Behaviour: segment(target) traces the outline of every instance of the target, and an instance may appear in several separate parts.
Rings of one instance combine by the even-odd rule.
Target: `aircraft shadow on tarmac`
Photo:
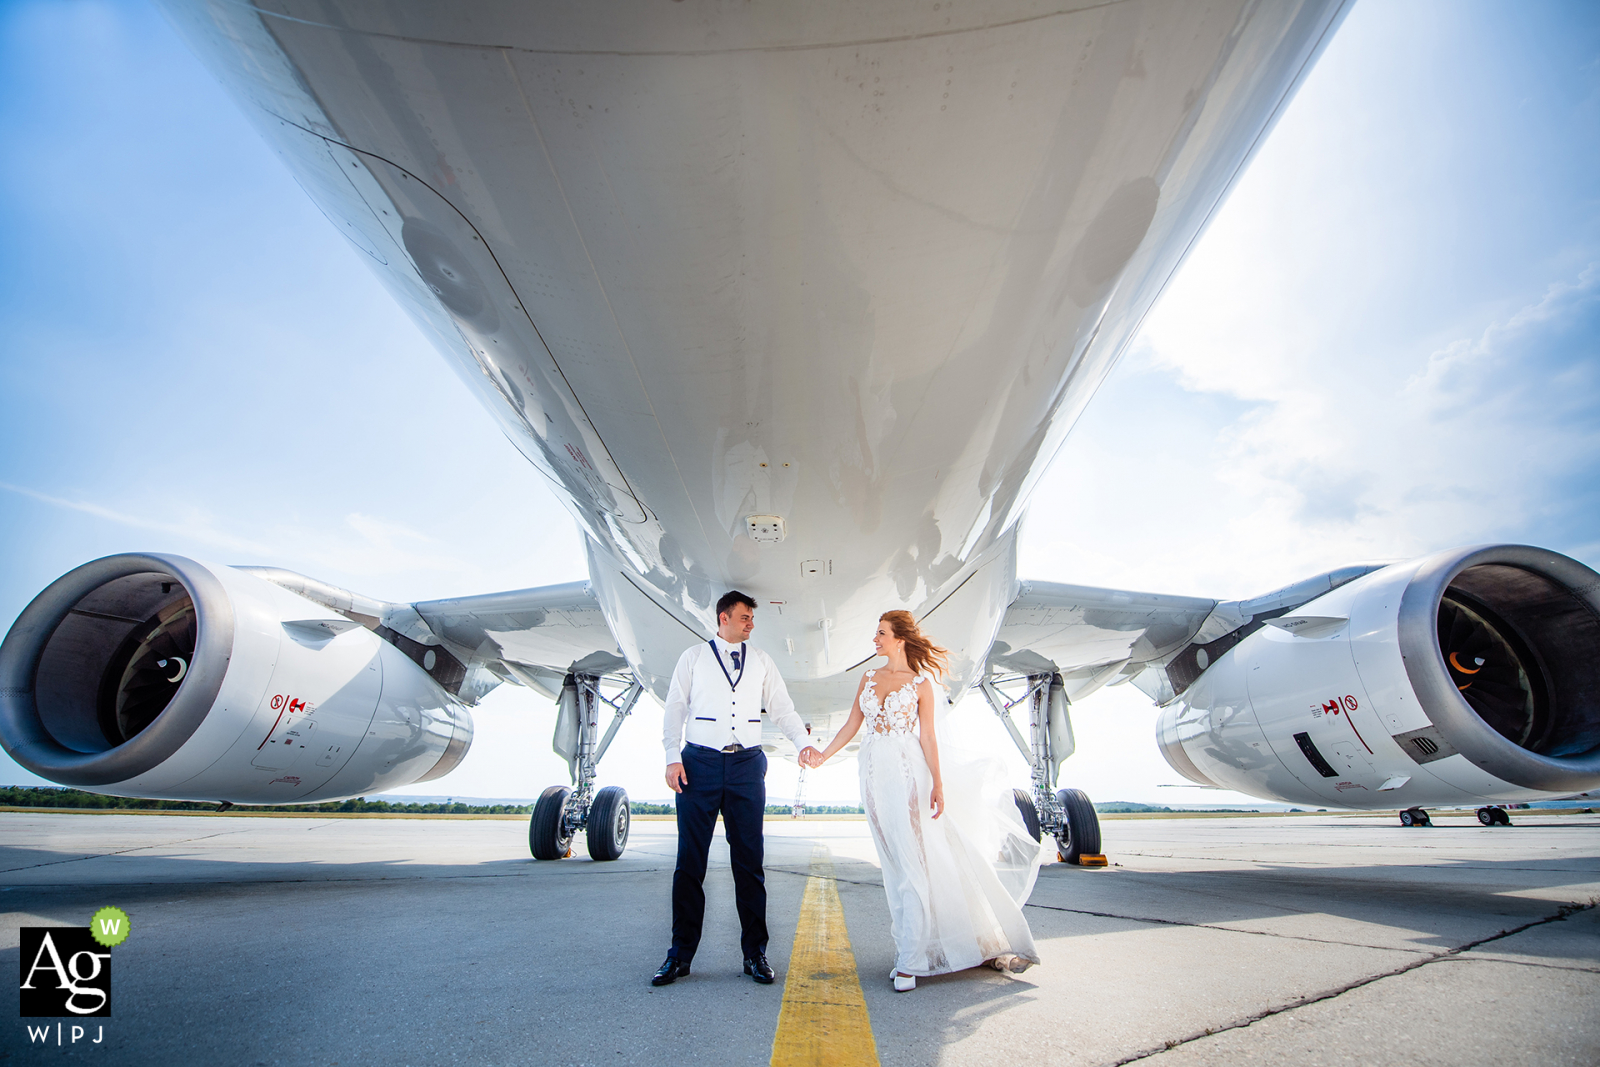
[[[1252,847],[1257,859],[1205,854],[1203,848],[1145,847],[1133,866],[1086,870],[1055,863],[1044,866],[1028,910],[1030,922],[1053,937],[1067,933],[1075,915],[1135,929],[1148,924],[1233,925],[1317,915],[1409,931],[1409,943],[1419,949],[1452,947],[1482,935],[1486,919],[1504,929],[1548,915],[1555,903],[1591,901],[1600,882],[1600,853],[1536,859],[1525,849],[1505,858],[1432,853],[1438,845],[1456,851],[1449,830],[1395,832],[1416,835],[1417,862],[1337,864],[1340,845],[1319,848],[1313,862],[1274,860],[1272,845]],[[400,856],[368,860],[309,844],[304,856],[290,860],[207,857],[208,837],[232,837],[227,832],[152,845],[168,852],[181,846],[187,854],[140,855],[0,846],[0,877],[10,891],[0,895],[0,912],[21,897],[60,897],[64,890],[81,888],[92,896],[167,895],[180,886],[190,898],[262,883],[369,883],[498,879],[533,882],[624,878],[642,881],[637,894],[666,899],[674,860],[670,841],[643,840],[616,862],[596,863],[583,858],[544,864],[522,855],[430,864]],[[869,862],[837,858],[833,877],[842,884],[882,887],[877,867]],[[807,865],[768,861],[769,879],[808,877]],[[1539,826],[1539,832],[1596,833],[1596,824]],[[713,866],[726,869],[726,856],[713,853]],[[1179,869],[1149,870],[1153,860]],[[1500,831],[1514,848],[1514,832]],[[773,914],[774,938],[782,924]]]
[[[668,1056],[683,1037],[664,1013],[721,1032],[745,1034],[753,1050],[772,1039],[782,995],[741,978],[726,854],[716,849],[708,882],[707,934],[692,977],[661,991],[646,982],[665,946],[670,920],[671,840],[643,838],[620,861],[543,863],[466,846],[459,862],[417,862],[401,857],[370,858],[309,833],[304,856],[288,860],[206,856],[208,826],[181,843],[155,843],[165,854],[98,855],[40,847],[0,847],[0,926],[85,923],[94,909],[113,902],[136,917],[132,949],[118,949],[118,1033],[127,1062],[160,1062],[178,1035],[211,1034],[213,1057],[294,1055],[305,1026],[330,1027],[329,1057],[365,1061],[404,1053],[425,1061],[432,1031],[410,1025],[413,1019],[443,1020],[487,1062],[498,1056],[492,1030],[524,1042],[534,1033],[552,1062],[584,1058],[614,1039],[641,1057]],[[1123,955],[1132,982],[1157,961],[1140,957],[1163,929],[1194,944],[1192,981],[1202,981],[1212,952],[1228,952],[1241,968],[1283,967],[1313,977],[1321,959],[1358,947],[1361,973],[1377,972],[1553,917],[1565,902],[1588,901],[1600,886],[1600,853],[1542,859],[1507,835],[1505,858],[1463,857],[1452,834],[1416,836],[1418,863],[1376,863],[1356,845],[1319,847],[1304,859],[1273,859],[1274,846],[1256,843],[1207,856],[1199,841],[1130,850],[1124,866],[1091,871],[1054,863],[1044,868],[1026,911],[1045,964],[1015,980],[981,970],[926,979],[910,1000],[890,992],[885,977],[894,955],[878,868],[871,862],[835,855],[833,866],[874,1028],[919,1048],[935,1049],[991,1029],[997,1016],[1057,997],[1083,952]],[[771,958],[783,974],[809,869],[790,852],[769,865]],[[1558,937],[1515,938],[1515,952],[1533,958],[1600,957],[1600,941],[1574,923]],[[15,941],[0,953],[0,971],[20,965]],[[610,1022],[604,1035],[585,1022],[601,1004]]]
[[[1588,901],[1593,890],[1551,895],[1559,886],[1592,887],[1600,882],[1600,855],[1543,859],[1520,856],[1503,859],[1426,857],[1414,864],[1332,864],[1338,847],[1325,849],[1316,864],[1273,861],[1268,854],[1247,869],[1148,871],[1118,867],[1090,871],[1056,863],[1045,866],[1029,903],[1033,910],[1065,910],[1115,919],[1205,925],[1317,912],[1364,922],[1385,922],[1403,910],[1411,922],[1460,915],[1545,913],[1552,899]],[[10,892],[80,888],[100,894],[183,886],[186,894],[258,883],[370,882],[499,878],[526,880],[660,876],[664,896],[675,858],[669,853],[631,849],[618,861],[600,864],[581,857],[549,864],[518,856],[449,863],[423,863],[403,857],[359,860],[308,856],[288,861],[207,858],[201,841],[191,855],[130,856],[116,853],[68,853],[47,849],[0,845],[0,874]],[[838,882],[882,887],[877,866],[865,862],[836,859],[834,877]],[[767,863],[768,876],[809,876],[804,864]],[[726,858],[713,855],[711,877],[726,876]],[[1543,900],[1509,894],[1537,888],[1546,891]],[[1207,864],[1234,862],[1224,857],[1201,857]],[[1449,931],[1440,925],[1440,944],[1450,941]]]
[[[1182,925],[1432,952],[1450,949],[1552,916],[1565,904],[1596,904],[1600,877],[1600,861],[1533,861],[1521,859],[1448,861],[1413,867],[1366,865],[1306,867],[1275,865],[1266,869],[1168,872],[1116,871],[1113,884],[1102,873],[1047,868],[1026,912],[1037,939],[1073,935],[1087,916],[1109,923],[1095,931],[1147,929],[1153,925]]]

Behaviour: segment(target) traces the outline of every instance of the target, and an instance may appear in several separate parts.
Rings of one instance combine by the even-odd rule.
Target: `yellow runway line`
[[[789,965],[771,1059],[771,1067],[879,1067],[878,1056],[838,893],[834,882],[830,853],[820,846],[814,851]]]

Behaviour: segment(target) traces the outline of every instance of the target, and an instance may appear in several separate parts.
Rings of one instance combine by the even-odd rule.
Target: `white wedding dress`
[[[1042,859],[1042,846],[1029,835],[996,760],[985,763],[950,763],[941,752],[946,812],[934,820],[929,802],[931,775],[919,741],[917,685],[927,676],[919,675],[878,702],[873,670],[868,673],[859,699],[864,721],[858,758],[862,803],[880,859],[899,971],[920,977],[971,968],[1008,952],[1037,964],[1040,960],[1021,908],[1032,890]]]

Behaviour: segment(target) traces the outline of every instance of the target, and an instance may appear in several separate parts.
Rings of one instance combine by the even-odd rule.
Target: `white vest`
[[[742,672],[734,666],[729,646],[718,638],[716,655],[708,642],[700,642],[683,653],[674,672],[666,703],[664,743],[668,763],[680,762],[683,742],[719,750],[733,743],[752,748],[761,744],[764,710],[799,749],[807,743],[805,728],[793,705],[774,662],[764,653],[745,642]]]

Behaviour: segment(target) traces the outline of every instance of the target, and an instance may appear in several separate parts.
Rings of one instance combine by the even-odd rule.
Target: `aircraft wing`
[[[472,705],[503,680],[526,686],[556,700],[566,674],[578,672],[602,676],[628,671],[628,665],[587,581],[409,604],[384,602],[285,569],[265,567],[240,568],[352,619],[395,644],[462,700]],[[455,663],[442,666],[427,659],[429,649],[442,648]]]
[[[1032,674],[1061,673],[1070,699],[1078,699],[1106,684],[1128,678],[1188,645],[1218,606],[1217,600],[1107,589],[1048,582],[1019,582],[1019,593],[1005,613],[987,660],[991,674]]]
[[[566,673],[575,672],[602,675],[627,670],[627,664],[587,581],[567,584],[415,603],[412,608],[435,636],[493,670],[499,665],[515,680],[553,697]]]
[[[1160,705],[1170,701],[1205,668],[1195,658],[1199,650],[1208,650],[1213,658],[1267,621],[1384,565],[1383,561],[1342,567],[1241,602],[1040,582],[1020,582],[1018,595],[1007,609],[986,662],[991,676],[1061,673],[1068,700],[1078,700],[1102,686],[1130,680]]]

